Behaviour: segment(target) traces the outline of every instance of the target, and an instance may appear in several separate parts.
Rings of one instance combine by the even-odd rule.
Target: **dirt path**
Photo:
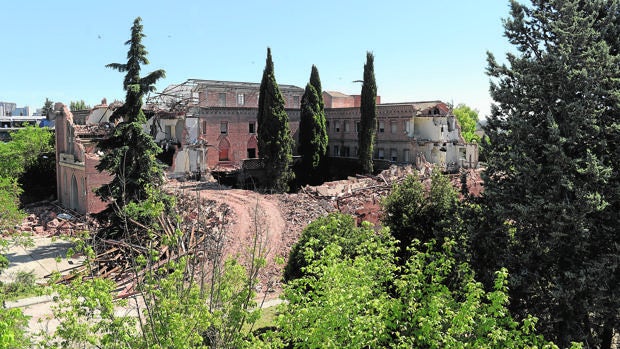
[[[198,189],[201,198],[225,204],[229,207],[232,212],[227,218],[232,222],[226,228],[226,239],[224,250],[225,256],[234,256],[245,264],[249,263],[252,249],[255,244],[264,251],[267,264],[259,274],[260,286],[263,291],[270,287],[279,292],[281,269],[275,261],[276,257],[282,257],[287,254],[286,246],[282,242],[286,224],[279,207],[277,197],[239,189]]]

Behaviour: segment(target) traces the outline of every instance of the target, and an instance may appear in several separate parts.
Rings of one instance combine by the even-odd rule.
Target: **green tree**
[[[90,109],[90,106],[85,104],[84,100],[79,100],[81,101],[71,101],[70,104],[70,110],[72,111],[85,110]]]
[[[25,216],[25,214],[21,211],[19,203],[19,197],[23,191],[14,178],[0,176],[0,232],[13,230],[14,226],[20,223]]]
[[[460,258],[465,258],[466,243],[467,239],[462,216],[463,208],[459,200],[457,191],[452,185],[448,177],[444,175],[438,170],[434,170],[431,176],[431,184],[429,190],[425,189],[418,175],[410,175],[401,183],[394,184],[390,193],[382,202],[384,214],[382,218],[383,224],[389,228],[392,235],[399,243],[399,254],[404,262],[408,253],[408,248],[414,239],[425,243],[432,241],[443,241],[446,237],[458,242],[457,249]]]
[[[366,222],[357,228],[355,220],[352,216],[339,213],[332,213],[324,217],[319,218],[309,224],[303,231],[297,243],[292,247],[287,264],[284,271],[284,276],[285,280],[292,280],[300,277],[306,274],[305,268],[309,265],[309,261],[313,259],[318,259],[323,247],[328,244],[335,244],[339,246],[341,255],[344,256],[354,257],[358,252],[358,247],[365,241],[377,241],[385,239],[385,235],[376,234],[371,225]]]
[[[321,183],[325,177],[322,171],[325,167],[324,163],[327,153],[328,138],[326,126],[326,122],[320,80],[318,73],[318,69],[313,65],[310,81],[307,85],[301,100],[301,105],[299,131],[299,154],[302,156],[300,170],[297,176],[298,178],[303,177],[304,182],[315,184]]]
[[[283,297],[289,302],[283,305],[277,320],[278,329],[264,338],[270,347],[335,348],[514,348],[558,348],[535,332],[536,319],[528,316],[522,321],[513,320],[507,308],[508,302],[506,283],[507,273],[504,268],[497,273],[492,291],[486,292],[466,263],[459,263],[453,256],[454,242],[448,240],[438,247],[433,239],[423,246],[416,239],[412,242],[408,259],[402,268],[397,265],[393,240],[365,240],[353,245],[355,254],[344,253],[342,242],[313,238],[308,240],[305,251],[307,263],[303,277],[288,282]],[[456,272],[462,276],[457,282],[450,282],[450,277]],[[343,215],[334,215],[331,219],[341,219]],[[320,235],[329,239],[329,232]]]
[[[509,287],[512,301],[511,308],[521,319],[528,312],[538,317],[544,334],[564,348],[572,341],[582,341],[589,347],[610,348],[613,329],[619,329],[620,319],[619,275],[620,238],[619,153],[620,77],[617,37],[609,38],[609,33],[617,30],[619,8],[616,1],[570,1],[532,1],[530,7],[511,0],[511,15],[505,22],[505,35],[519,52],[507,55],[507,64],[498,64],[492,54],[488,55],[488,72],[492,79],[491,93],[495,103],[485,131],[491,142],[486,147],[488,166],[485,172],[485,199],[492,222],[474,238],[489,250],[486,263],[477,266],[481,275],[488,274],[500,264],[510,269]]]
[[[466,142],[470,142],[474,141],[479,143],[481,139],[475,132],[477,127],[478,117],[478,112],[472,109],[468,106],[464,104],[460,104],[455,108],[453,109],[453,113],[456,117],[459,124],[461,128],[461,133]]]
[[[143,126],[146,122],[146,118],[142,110],[143,98],[145,94],[154,90],[156,81],[165,76],[164,70],[157,70],[144,77],[140,76],[141,66],[148,64],[147,52],[141,41],[145,36],[142,32],[141,17],[137,17],[131,29],[131,38],[125,44],[130,46],[127,55],[127,63],[109,63],[107,67],[126,73],[123,84],[126,95],[125,102],[122,107],[118,108],[113,115],[114,120],[123,119],[114,129],[111,136],[99,142],[98,146],[105,153],[97,167],[98,171],[107,171],[113,175],[111,182],[100,187],[96,192],[104,200],[110,200],[110,205],[98,216],[111,220],[109,226],[111,235],[120,229],[119,225],[122,219],[120,210],[130,207],[130,203],[148,202],[150,195],[161,195],[161,192],[150,190],[148,188],[158,188],[162,185],[164,180],[162,168],[155,158],[161,150],[150,135],[143,131]],[[164,200],[168,208],[168,202]]]
[[[373,170],[373,151],[376,133],[376,125],[377,121],[376,110],[376,104],[377,88],[374,73],[374,56],[372,52],[367,52],[367,59],[364,68],[364,75],[361,94],[361,101],[360,114],[361,112],[360,129],[358,135],[358,140],[359,156],[362,172],[366,174],[372,174]]]
[[[266,172],[266,180],[265,187],[282,193],[289,189],[289,182],[295,178],[291,168],[292,162],[292,148],[294,143],[289,126],[289,119],[285,109],[285,102],[275,78],[274,67],[270,48],[268,48],[266,62],[261,83],[258,105],[257,126],[258,150]]]
[[[49,112],[51,112],[53,108],[53,106],[54,102],[47,98],[46,99],[42,108],[41,113],[43,116],[47,116]]]

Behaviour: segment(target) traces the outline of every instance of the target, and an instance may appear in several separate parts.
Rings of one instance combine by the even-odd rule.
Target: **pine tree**
[[[270,48],[268,48],[266,62],[260,87],[257,121],[258,145],[259,155],[263,162],[266,174],[265,187],[278,192],[286,192],[289,188],[289,182],[295,178],[291,168],[292,162],[292,149],[294,142],[290,132],[288,115],[285,110],[285,102],[275,78],[274,67]]]
[[[377,121],[376,112],[376,100],[377,90],[374,73],[374,57],[372,52],[367,52],[367,60],[364,66],[364,75],[361,96],[361,106],[360,111],[361,113],[360,128],[358,135],[359,159],[361,164],[362,172],[366,174],[372,174],[373,170],[373,150],[376,132],[376,125]]]
[[[530,8],[511,0],[511,17],[505,21],[505,35],[520,53],[507,55],[508,64],[499,65],[490,53],[488,72],[492,79],[491,92],[495,102],[486,129],[491,144],[487,147],[488,165],[485,175],[485,198],[489,210],[490,228],[478,233],[477,240],[486,259],[477,266],[486,275],[498,265],[506,266],[510,273],[511,308],[520,317],[529,312],[539,318],[541,331],[561,347],[567,347],[571,341],[584,341],[587,347],[610,347],[612,330],[619,327],[620,291],[619,175],[618,146],[620,101],[619,60],[614,44],[606,40],[609,31],[617,27],[618,7],[616,1],[534,0]]]
[[[113,115],[113,120],[122,120],[114,129],[113,134],[99,143],[99,148],[105,153],[97,167],[98,171],[106,171],[114,175],[111,182],[98,188],[97,193],[103,200],[111,200],[107,209],[100,214],[101,218],[111,219],[110,230],[111,234],[118,227],[122,212],[128,205],[147,201],[152,198],[153,192],[150,188],[158,188],[162,185],[164,180],[162,168],[157,162],[155,157],[161,150],[154,141],[152,137],[143,131],[143,126],[146,122],[146,118],[142,110],[143,97],[145,93],[155,90],[154,83],[165,76],[165,70],[157,70],[144,77],[140,76],[141,65],[148,65],[147,52],[141,41],[145,36],[142,32],[141,18],[137,17],[131,29],[131,38],[125,44],[130,46],[127,55],[127,63],[113,63],[105,66],[126,73],[123,85],[126,95],[125,102],[122,107],[118,108]]]
[[[299,153],[302,158],[298,178],[303,177],[303,181],[313,184],[321,183],[324,179],[324,175],[323,171],[325,167],[324,163],[326,159],[328,139],[324,109],[324,103],[322,97],[321,84],[317,69],[313,64],[310,80],[305,89],[304,95],[302,96],[301,105],[299,131]]]

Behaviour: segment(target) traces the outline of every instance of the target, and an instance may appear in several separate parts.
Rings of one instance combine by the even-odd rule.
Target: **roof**
[[[337,91],[325,91],[323,92],[333,97],[338,98],[345,98],[352,97],[350,98],[354,97]]]
[[[192,83],[197,85],[201,85],[215,87],[224,87],[249,88],[256,89],[260,88],[260,83],[248,82],[221,81],[217,80],[191,79],[188,79],[187,82]],[[305,90],[300,87],[294,85],[278,84],[280,89],[298,90],[302,92]]]

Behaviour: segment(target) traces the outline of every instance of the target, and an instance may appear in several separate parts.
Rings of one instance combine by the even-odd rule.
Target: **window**
[[[220,133],[223,134],[227,134],[228,132],[228,122],[224,121],[223,120],[220,124]]]
[[[344,132],[350,132],[350,125],[348,121],[344,121]]]
[[[205,134],[207,133],[207,122],[208,121],[204,120],[202,122],[202,133]]]
[[[329,133],[330,128],[330,124],[329,120],[326,120],[326,131],[328,131]]]
[[[384,133],[385,129],[385,126],[384,121],[379,121],[379,125],[378,129],[379,133]]]
[[[392,162],[396,162],[398,159],[397,154],[397,150],[395,149],[390,149],[390,159]]]
[[[357,146],[355,147],[354,148],[354,156],[357,156],[355,157],[359,156],[359,150]]]
[[[404,123],[404,128],[406,133],[409,134],[411,130],[411,122],[410,120],[406,120]]]
[[[347,146],[343,146],[342,151],[342,156],[346,157],[350,157],[350,148]]]
[[[403,152],[403,158],[404,162],[410,162],[410,150],[408,149],[404,149]]]
[[[247,158],[256,158],[256,149],[254,148],[251,148],[247,149]]]
[[[293,107],[298,107],[300,103],[300,96],[293,96]]]
[[[335,124],[335,132],[340,132],[340,121],[336,120],[338,121],[335,121],[334,126]]]
[[[166,125],[165,128],[165,139],[169,140],[172,139],[172,126],[170,125]]]
[[[397,130],[397,123],[395,121],[391,121],[390,124],[391,132],[392,134],[396,134]]]
[[[334,148],[334,152],[333,156],[337,156],[336,157],[340,156],[340,150],[338,145],[335,145]]]
[[[384,150],[383,148],[379,148],[378,150],[378,154],[377,158],[380,159],[384,159],[385,155],[384,154]]]
[[[250,122],[249,125],[249,130],[248,130],[250,134],[254,134],[255,132],[255,122]]]
[[[237,93],[237,105],[242,106],[243,106],[245,101],[244,100],[244,95],[243,93],[239,93],[238,95]]]
[[[355,125],[356,129],[356,133],[359,133],[360,131],[360,123],[358,120]]]
[[[226,105],[226,93],[219,93],[218,96],[218,106],[223,107],[227,106]]]

